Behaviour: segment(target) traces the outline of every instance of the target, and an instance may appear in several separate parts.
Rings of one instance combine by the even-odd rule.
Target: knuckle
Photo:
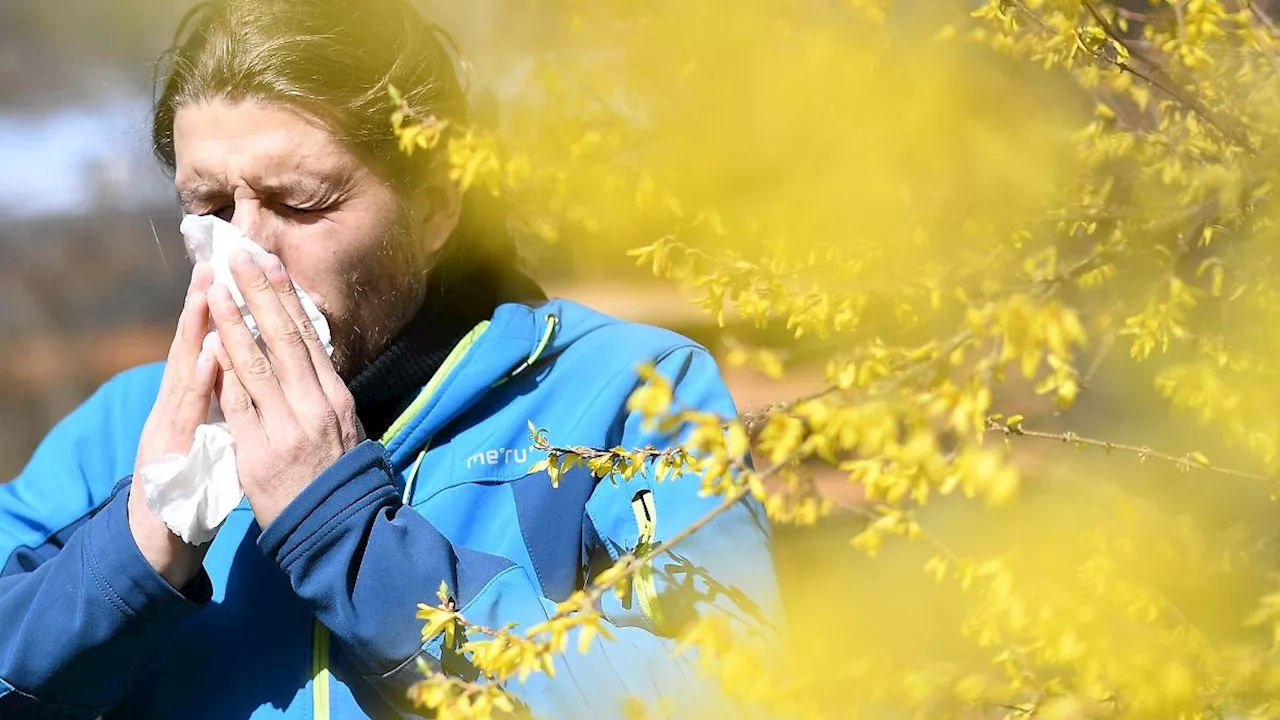
[[[168,416],[165,422],[166,434],[171,437],[183,435],[189,430],[189,424],[186,419],[176,414]]]
[[[362,439],[363,429],[358,418],[354,402],[348,399],[339,403],[340,407],[336,411],[339,424],[339,435],[348,446],[353,447]]]
[[[354,401],[349,394],[344,393],[334,400],[333,411],[336,422],[338,422],[340,427],[349,428],[355,423],[357,415]]]
[[[230,399],[228,410],[238,414],[246,414],[253,410],[253,406],[252,400],[247,394],[241,393],[237,393]]]
[[[294,346],[301,345],[304,340],[303,334],[294,322],[287,317],[276,325],[275,334],[278,340],[288,346]]]
[[[339,437],[341,434],[342,424],[339,414],[331,408],[327,408],[316,415],[321,433],[327,437]]]
[[[356,409],[354,398],[344,385],[339,385],[340,392],[336,393],[333,405],[334,412],[345,420],[354,418]]]
[[[185,375],[175,361],[169,361],[162,379],[160,391],[157,396],[155,407],[160,407],[165,401],[170,400],[181,394],[182,389],[187,385]]]
[[[302,341],[309,344],[316,343],[320,340],[318,333],[308,319],[304,317],[297,323],[296,328]]]
[[[191,385],[185,388],[179,406],[184,414],[192,414],[195,408],[205,401],[202,388]]]
[[[245,370],[246,375],[250,378],[256,380],[261,380],[270,377],[273,373],[273,369],[269,360],[263,354],[256,354],[249,361]]]
[[[168,416],[187,397],[190,387],[183,378],[174,378],[172,382],[164,389],[162,394],[158,399],[157,405],[152,412],[157,415]]]
[[[342,438],[347,449],[353,448],[365,439],[364,431],[362,426],[357,422],[352,423],[343,430]]]
[[[279,431],[278,440],[279,444],[284,451],[292,457],[301,457],[305,455],[305,450],[308,444],[307,433],[300,427],[296,424],[290,423]]]
[[[269,281],[263,273],[259,272],[254,272],[242,281],[245,285],[247,290],[257,293],[271,291],[272,287]]]

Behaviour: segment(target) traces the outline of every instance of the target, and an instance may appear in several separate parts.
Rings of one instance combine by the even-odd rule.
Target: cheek
[[[379,251],[378,237],[339,224],[324,221],[307,224],[298,224],[282,233],[277,251],[295,283],[307,291],[325,311],[341,316],[348,314],[362,269],[371,264]]]

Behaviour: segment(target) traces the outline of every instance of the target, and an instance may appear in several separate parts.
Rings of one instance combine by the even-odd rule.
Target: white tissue
[[[248,251],[254,258],[260,258],[268,253],[234,225],[211,215],[188,215],[182,220],[181,228],[188,256],[192,262],[207,262],[213,267],[214,282],[228,287],[255,339],[259,336],[258,328],[247,307],[230,271],[229,262],[231,254],[238,249]],[[328,323],[310,297],[294,283],[303,309],[316,331],[327,353],[331,356],[333,351]]]
[[[222,523],[243,498],[236,468],[235,443],[223,422],[198,425],[192,451],[187,455],[173,454],[165,455],[140,471],[148,505],[171,531],[190,544],[199,545],[211,540]]]
[[[236,467],[235,444],[214,398],[208,421],[197,428],[190,453],[165,455],[139,471],[148,505],[169,529],[189,544],[203,544],[211,540],[227,517],[243,498]],[[258,329],[230,272],[229,261],[232,251],[244,249],[257,258],[267,253],[232,224],[213,216],[187,215],[181,224],[188,255],[193,262],[207,262],[213,267],[214,280],[229,289],[254,337],[259,337]],[[295,284],[301,304],[329,355],[333,352],[328,323],[308,294]]]

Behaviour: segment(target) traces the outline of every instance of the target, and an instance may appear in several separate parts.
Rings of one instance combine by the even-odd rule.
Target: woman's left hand
[[[215,285],[208,294],[210,310],[219,338],[214,344],[221,370],[217,393],[223,414],[235,441],[240,481],[260,526],[265,529],[314,479],[365,438],[357,417],[353,397],[336,371],[306,313],[280,260],[270,254],[258,260],[241,250],[231,257],[231,272],[261,333],[266,352],[255,341],[227,287]]]

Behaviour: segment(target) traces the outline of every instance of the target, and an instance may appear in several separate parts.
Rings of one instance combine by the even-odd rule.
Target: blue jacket
[[[405,693],[421,676],[417,659],[466,677],[470,666],[432,641],[423,646],[416,604],[434,603],[442,579],[469,620],[490,626],[531,625],[647,534],[660,543],[712,509],[720,500],[701,497],[696,476],[660,483],[643,476],[616,485],[576,468],[553,489],[545,472],[529,472],[542,455],[531,447],[528,420],[546,429],[557,445],[668,446],[679,438],[655,436],[624,408],[642,362],[651,362],[675,384],[677,404],[731,416],[736,412],[711,357],[693,342],[665,330],[618,321],[564,300],[537,308],[505,304],[466,338],[382,440],[362,443],[319,477],[266,531],[259,531],[247,502],[234,510],[210,547],[202,574],[179,593],[154,572],[137,549],[127,525],[127,493],[141,429],[156,395],[163,368],[151,365],[118,375],[51,432],[16,481],[0,486],[0,718],[315,718],[414,717]],[[603,605],[615,642],[597,640],[585,655],[573,648],[557,658],[556,679],[537,674],[510,689],[537,716],[576,718],[620,716],[622,698],[634,696],[692,717],[714,696],[715,681],[697,677],[690,658],[672,659],[673,636],[686,619],[714,605],[746,629],[766,627],[778,608],[768,525],[758,504],[746,500],[657,563],[656,584],[637,583],[630,599],[609,594]]]

